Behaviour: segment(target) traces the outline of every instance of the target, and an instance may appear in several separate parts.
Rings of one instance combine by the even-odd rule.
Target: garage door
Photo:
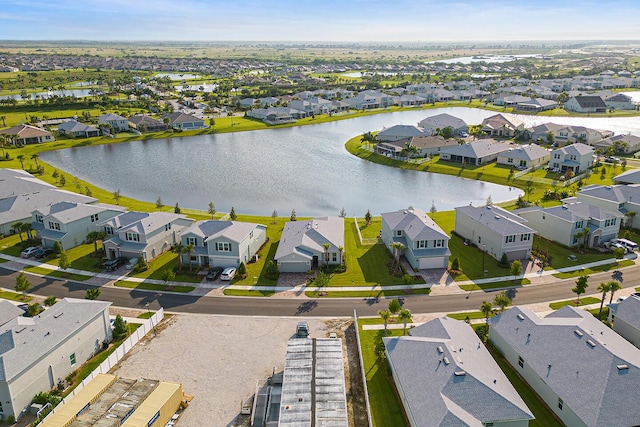
[[[512,261],[518,259],[518,260],[527,258],[527,250],[525,249],[526,250],[522,250],[507,252],[507,257],[509,261]]]
[[[310,271],[310,262],[279,262],[278,265],[278,271],[284,273],[290,272],[289,273],[295,272],[302,273]]]
[[[419,268],[421,269],[425,269],[444,268],[444,259],[441,257],[436,257],[434,258],[420,258],[419,264]]]

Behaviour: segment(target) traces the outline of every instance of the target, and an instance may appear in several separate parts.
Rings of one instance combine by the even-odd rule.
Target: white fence
[[[361,344],[359,332],[359,325],[357,313],[354,308],[354,324],[356,335],[356,341],[358,348],[358,354],[361,371],[360,373],[362,378],[365,400],[365,406],[367,414],[368,426],[371,427],[373,426],[370,407],[369,395],[365,369],[364,364]]]
[[[148,333],[155,329],[156,325],[164,318],[164,311],[161,307],[160,310],[154,313],[152,317],[146,320],[106,359],[93,371],[67,396],[61,401],[57,407],[59,407],[81,390],[99,374],[105,374],[115,367],[122,358]],[[57,408],[54,408],[41,422],[45,420],[55,412]]]
[[[355,217],[354,216],[354,220],[359,240],[361,245],[371,245],[382,244],[383,242],[381,238],[363,238],[361,234],[357,218]]]

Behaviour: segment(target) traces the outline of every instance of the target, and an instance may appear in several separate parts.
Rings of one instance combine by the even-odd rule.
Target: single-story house
[[[48,142],[54,141],[55,139],[49,131],[30,125],[21,124],[6,129],[0,130],[0,134],[8,135],[12,144],[15,145],[23,145]]]
[[[505,253],[509,262],[518,259],[527,259],[531,253],[533,238],[536,231],[526,225],[526,219],[497,206],[484,206],[480,207],[468,206],[456,207],[455,230],[457,234],[475,245],[499,261]]]
[[[523,122],[513,117],[508,118],[500,113],[487,118],[482,121],[482,131],[490,136],[504,137],[513,138],[517,133],[525,130]]]
[[[383,339],[388,362],[397,392],[411,427],[476,426],[513,426],[526,427],[533,418],[532,413],[471,327],[463,321],[442,317],[412,328],[407,336],[387,337]]]
[[[614,147],[616,153],[622,152],[628,154],[640,151],[640,136],[628,134],[621,134],[619,135],[607,137],[593,144],[594,148],[599,149],[605,154],[610,147]]]
[[[549,100],[542,98],[531,98],[517,102],[514,106],[514,110],[520,111],[535,112],[539,112],[543,111],[552,110],[556,108],[557,104],[554,100]]]
[[[140,115],[135,115],[129,118],[129,123],[131,127],[141,132],[153,132],[164,131],[168,129],[168,125],[162,121],[154,118],[147,115],[142,114]]]
[[[613,180],[614,184],[640,184],[640,169],[630,169],[614,177]]]
[[[564,104],[564,108],[568,111],[572,111],[582,113],[606,113],[608,107],[604,101],[600,96],[576,96],[568,99]]]
[[[444,160],[459,163],[477,166],[486,164],[496,160],[501,153],[505,152],[514,147],[514,144],[499,142],[487,139],[475,141],[468,143],[442,148],[440,154],[440,160]]]
[[[534,144],[517,146],[504,152],[499,153],[497,159],[497,163],[518,168],[519,169],[527,169],[541,166],[548,163],[551,155],[550,151]]]
[[[206,128],[204,120],[194,116],[185,113],[179,112],[175,112],[173,113],[167,114],[162,117],[163,119],[168,118],[169,120],[169,126],[175,129],[187,130],[200,129]]]
[[[280,272],[306,272],[325,265],[339,265],[343,262],[344,250],[344,217],[321,217],[306,221],[292,221],[286,223],[274,258]]]
[[[87,125],[79,122],[75,120],[69,120],[65,122],[58,125],[58,130],[61,134],[73,137],[95,137],[100,135],[100,130],[96,127],[91,125]]]
[[[417,136],[427,136],[430,134],[423,129],[417,126],[409,125],[394,125],[379,132],[376,136],[377,140],[383,142],[387,142],[401,140],[412,137]]]
[[[391,246],[395,243],[400,243],[405,246],[400,252],[414,269],[424,269],[447,268],[450,252],[448,246],[449,236],[422,210],[415,208],[386,213],[382,213],[382,240],[389,250],[395,255],[395,249]]]
[[[390,157],[424,157],[430,155],[438,155],[442,149],[446,147],[457,146],[458,144],[454,138],[446,139],[440,136],[416,136],[395,141],[385,142],[381,142],[377,144],[375,149],[376,153]]]
[[[465,121],[452,115],[445,113],[431,116],[419,121],[418,126],[431,134],[435,134],[438,130],[442,130],[446,128],[451,128],[453,135],[461,135],[469,132],[469,127]]]

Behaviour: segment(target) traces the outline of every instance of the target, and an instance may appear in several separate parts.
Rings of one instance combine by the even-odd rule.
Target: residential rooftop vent
[[[439,354],[442,354],[444,351],[442,346],[438,346],[437,349]]]
[[[16,333],[20,333],[26,329],[26,327],[23,327],[15,331]]]
[[[591,340],[587,340],[587,344],[591,347],[593,348],[597,345],[596,344],[595,342]]]
[[[61,312],[55,315],[54,314],[54,318],[58,318],[64,314],[64,312]]]
[[[466,374],[467,373],[463,370],[458,370],[454,372],[454,375],[459,377],[461,376],[465,376]]]
[[[617,369],[620,370],[627,370],[629,368],[627,364],[619,364],[621,365],[617,365]]]
[[[522,314],[518,314],[517,317],[518,319],[522,321],[523,319],[524,321],[524,316]]]
[[[449,359],[445,356],[443,359],[443,361],[445,364],[446,365],[450,364],[450,363]]]
[[[575,331],[574,329],[574,333],[579,337],[582,337],[584,335],[581,330],[576,329]]]

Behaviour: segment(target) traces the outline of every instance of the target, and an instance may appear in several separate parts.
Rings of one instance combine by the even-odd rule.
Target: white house
[[[527,169],[541,166],[549,162],[551,155],[550,151],[534,144],[528,145],[516,146],[506,151],[499,153],[497,159],[497,163],[508,166],[512,166],[519,169]]]
[[[618,185],[608,186],[592,185],[581,189],[577,194],[577,200],[586,203],[611,211],[620,213],[624,216],[625,224],[635,228],[640,227],[640,215],[630,215],[631,212],[640,213],[640,185]]]
[[[0,418],[6,419],[11,416],[19,419],[26,413],[33,398],[38,393],[52,390],[69,375],[113,340],[109,317],[110,302],[64,298],[35,317],[15,317],[0,326]]]
[[[534,416],[470,326],[464,322],[445,317],[433,320],[411,329],[408,336],[388,337],[383,338],[388,361],[397,391],[411,426],[420,427],[475,426],[527,427]]]
[[[489,339],[511,365],[565,425],[574,427],[627,426],[637,425],[640,418],[640,407],[637,403],[637,386],[640,382],[640,351],[587,311],[567,306],[542,318],[530,310],[522,307],[513,307],[489,320]]]
[[[287,222],[283,230],[279,245],[274,258],[280,272],[306,272],[324,265],[340,265],[343,259],[344,251],[344,217],[321,217],[306,221],[295,221]]]
[[[182,233],[181,240],[183,248],[191,244],[194,252],[181,255],[183,262],[196,264],[202,266],[236,267],[243,261],[246,265],[266,242],[266,226],[259,224],[231,221],[209,220],[205,221],[197,221]]]
[[[457,234],[473,243],[484,252],[499,260],[506,254],[508,261],[528,258],[531,253],[533,238],[536,231],[525,224],[527,220],[497,206],[484,206],[480,207],[468,206],[456,207],[455,230]]]
[[[108,235],[103,243],[107,258],[111,260],[117,257],[137,258],[142,256],[146,261],[150,261],[170,249],[180,241],[181,233],[193,224],[193,220],[189,219],[184,215],[167,212],[126,212],[97,225]]]
[[[593,166],[594,160],[594,150],[591,146],[581,143],[577,143],[553,150],[550,157],[549,164],[550,168],[562,172],[572,171],[573,173],[577,175],[584,172]]]
[[[30,125],[21,124],[6,129],[0,130],[0,134],[7,135],[13,145],[24,145],[38,143],[50,142],[56,140],[49,131]]]
[[[564,104],[564,108],[569,111],[572,111],[582,113],[606,113],[607,109],[607,106],[603,99],[599,96],[576,96],[568,99]]]
[[[429,133],[424,131],[422,128],[412,125],[394,125],[379,132],[376,136],[377,140],[383,142],[388,142],[400,140],[416,136],[426,136],[430,135]]]
[[[129,124],[128,119],[116,114],[111,113],[105,114],[99,117],[99,124],[108,124],[112,127],[115,132],[124,132],[129,130]]]
[[[609,322],[613,324],[613,329],[620,335],[636,347],[640,349],[640,293],[637,292],[624,299],[615,303],[608,304],[609,310]]]
[[[591,247],[602,245],[617,236],[624,216],[616,210],[612,211],[586,203],[576,202],[545,208],[534,206],[514,211],[520,216],[528,221],[528,225],[544,238],[557,242],[568,247],[573,247],[585,243]]]
[[[401,242],[404,246],[400,254],[405,256],[410,265],[415,269],[447,268],[450,254],[448,246],[449,236],[422,210],[415,208],[386,213],[382,213],[382,238],[384,243],[391,252],[395,253],[392,244]]]
[[[396,141],[382,142],[378,143],[375,148],[376,153],[390,157],[424,157],[430,155],[438,155],[444,147],[448,147],[457,146],[458,144],[456,140],[452,138],[446,139],[440,136],[415,136],[409,138],[401,139]],[[408,146],[411,150],[407,150]]]
[[[100,230],[99,223],[121,214],[127,209],[117,206],[110,206],[99,204],[87,204],[65,201],[35,209],[32,214],[32,225],[37,234],[41,238],[43,247],[53,247],[57,240],[65,251],[84,242],[88,233]]]

